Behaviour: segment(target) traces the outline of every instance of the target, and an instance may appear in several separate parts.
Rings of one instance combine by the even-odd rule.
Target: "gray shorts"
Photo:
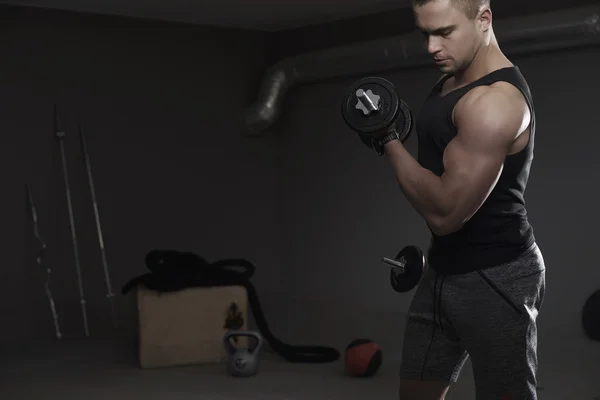
[[[477,400],[495,400],[506,399],[537,400],[536,390],[537,356],[537,332],[536,319],[544,298],[545,284],[545,266],[542,254],[536,244],[517,259],[499,266],[458,275],[446,275],[437,273],[431,269],[426,270],[411,303],[404,338],[401,371],[401,379],[456,382],[466,360],[470,355],[475,379]]]

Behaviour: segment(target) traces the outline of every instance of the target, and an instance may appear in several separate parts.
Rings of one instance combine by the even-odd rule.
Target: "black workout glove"
[[[357,134],[361,140],[365,145],[373,150],[381,157],[384,153],[384,148],[385,144],[393,140],[400,140],[400,135],[396,131],[393,126],[390,130],[382,132],[377,134],[371,135],[360,133]]]

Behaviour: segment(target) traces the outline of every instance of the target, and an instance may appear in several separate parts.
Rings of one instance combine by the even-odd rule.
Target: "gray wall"
[[[53,328],[42,284],[43,272],[37,269],[34,258],[36,247],[26,205],[25,183],[30,181],[37,202],[41,233],[48,246],[46,263],[53,268],[52,286],[66,339],[82,337],[83,331],[58,143],[53,134],[53,103],[59,103],[67,135],[66,146],[82,269],[92,337],[98,338],[112,335],[92,206],[79,147],[77,127],[81,122],[86,130],[114,288],[117,293],[130,278],[146,272],[143,257],[153,248],[171,248],[196,252],[210,260],[243,257],[257,264],[255,282],[267,304],[279,286],[278,224],[275,218],[277,149],[273,141],[242,139],[242,111],[254,96],[259,79],[267,63],[269,43],[264,35],[252,32],[205,28],[108,17],[95,17],[37,10],[4,8],[0,40],[3,55],[0,67],[0,126],[3,193],[0,202],[0,234],[4,245],[0,281],[0,340],[53,338]],[[134,296],[118,297],[122,335],[131,335],[135,326]]]
[[[394,256],[404,245],[413,244],[427,248],[429,233],[424,223],[402,195],[386,157],[379,158],[362,144],[354,133],[345,126],[339,111],[340,97],[353,79],[297,87],[287,101],[285,116],[278,127],[285,139],[283,152],[288,155],[282,166],[285,175],[282,225],[285,233],[284,264],[288,270],[287,285],[292,288],[294,319],[289,321],[288,334],[296,340],[325,342],[342,347],[355,337],[372,337],[384,347],[388,359],[399,357],[403,323],[413,292],[401,295],[394,292],[389,285],[388,270],[378,262],[383,255]],[[597,48],[534,55],[513,59],[527,79],[533,92],[538,120],[536,139],[536,156],[526,197],[531,222],[547,263],[547,297],[539,320],[541,347],[549,341],[582,338],[580,316],[582,305],[591,292],[600,288],[600,271],[597,267],[595,228],[600,218],[594,176],[600,165],[596,150],[600,145],[596,127],[598,75],[597,68],[600,58]],[[382,74],[397,85],[403,97],[416,114],[439,75],[433,68]],[[412,154],[416,155],[417,139],[414,135],[407,144]]]

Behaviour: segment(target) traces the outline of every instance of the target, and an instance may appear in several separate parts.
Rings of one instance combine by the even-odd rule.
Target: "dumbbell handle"
[[[374,102],[366,91],[361,88],[359,88],[356,92],[356,96],[366,109],[368,114],[375,112],[379,110],[379,105]]]
[[[392,259],[385,257],[383,257],[382,262],[386,264],[400,270],[399,272],[402,273],[404,273],[406,264],[397,260]]]

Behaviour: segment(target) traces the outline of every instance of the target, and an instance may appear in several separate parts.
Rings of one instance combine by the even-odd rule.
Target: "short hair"
[[[475,19],[477,16],[481,8],[485,6],[490,6],[490,0],[450,0],[453,5],[463,10],[466,16],[470,19]],[[436,0],[413,0],[413,4],[417,6],[421,6]]]

